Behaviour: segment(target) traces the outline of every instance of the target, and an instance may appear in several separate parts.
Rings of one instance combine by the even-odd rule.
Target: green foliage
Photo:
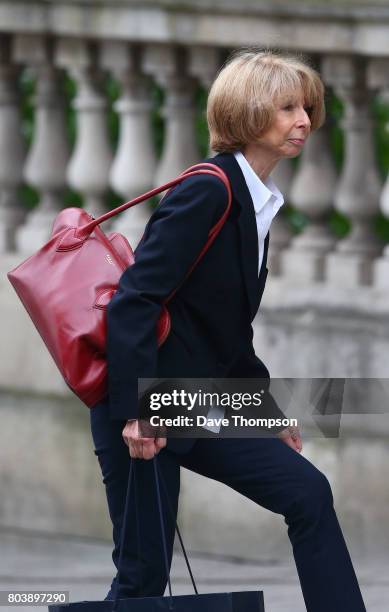
[[[375,127],[375,136],[377,159],[378,167],[384,181],[389,171],[389,100],[384,100],[381,98],[375,98],[373,105],[373,112],[376,120]]]
[[[164,90],[159,85],[155,84],[151,89],[152,108],[151,115],[152,127],[154,138],[154,143],[158,159],[161,157],[163,146],[165,129],[164,131],[164,119],[162,114],[162,110],[165,99]]]
[[[76,124],[76,115],[75,111],[73,107],[73,103],[76,96],[77,90],[75,81],[69,77],[67,73],[64,76],[63,85],[63,89],[65,100],[66,121],[68,137],[72,150],[74,146],[76,141],[76,133],[77,129]]]
[[[208,156],[209,147],[209,143],[208,130],[206,116],[206,111],[207,93],[205,89],[201,87],[197,89],[195,103],[196,113],[195,124],[197,140],[197,144],[202,158]]]
[[[376,217],[376,218],[374,222],[375,229],[379,238],[383,241],[385,242],[389,242],[389,219],[386,218],[381,214]]]
[[[327,100],[326,108],[327,114],[327,121],[330,127],[330,144],[336,168],[339,173],[343,164],[344,150],[344,136],[343,131],[341,128],[341,120],[343,116],[344,106],[341,100],[334,95]]]
[[[35,208],[39,202],[39,195],[37,191],[31,187],[23,183],[19,190],[19,196],[22,202],[28,210]]]
[[[31,145],[33,138],[34,112],[33,107],[33,100],[35,93],[35,85],[37,84],[27,68],[21,72],[20,79],[21,107],[21,130],[28,146]]]

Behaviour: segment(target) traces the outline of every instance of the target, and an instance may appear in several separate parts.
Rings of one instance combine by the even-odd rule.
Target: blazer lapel
[[[258,237],[255,213],[253,202],[240,167],[233,154],[229,153],[223,153],[217,155],[213,158],[206,160],[216,164],[224,170],[229,177],[234,198],[240,206],[241,210],[238,219],[238,224],[240,239],[240,247],[244,279],[249,303],[250,307],[251,319],[253,319],[257,311],[260,297],[258,294]],[[265,251],[262,266],[266,264]]]

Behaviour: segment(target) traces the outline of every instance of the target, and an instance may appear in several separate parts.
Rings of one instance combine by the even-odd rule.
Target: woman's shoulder
[[[227,189],[222,179],[214,175],[205,172],[183,178],[181,182],[169,190],[161,201],[161,204],[166,204],[176,197],[183,198],[204,198],[209,199],[216,203],[226,203],[228,195]],[[211,160],[207,159],[200,163],[212,163]]]

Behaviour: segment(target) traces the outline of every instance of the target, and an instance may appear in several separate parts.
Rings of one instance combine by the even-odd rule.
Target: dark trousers
[[[177,512],[180,481],[180,466],[205,476],[224,483],[268,510],[283,515],[285,519],[304,598],[308,612],[366,612],[350,557],[335,513],[330,485],[325,475],[301,455],[277,438],[225,439],[206,438],[197,440],[189,452],[182,455],[169,450],[169,445],[158,454],[159,469],[167,489],[162,488],[162,502],[165,509],[167,491],[173,510]],[[136,460],[136,491],[139,510],[138,530],[132,495],[124,551],[120,587],[120,597],[158,596],[164,593],[167,581],[164,562],[153,467],[153,461]],[[107,406],[102,402],[91,410],[91,431],[105,486],[110,517],[113,525],[113,562],[117,568],[119,556],[120,537],[130,464],[129,451],[121,436],[125,421],[109,421]],[[169,563],[171,562],[175,525],[167,510],[164,517],[168,546]],[[115,576],[106,599],[111,599],[116,580]],[[142,543],[140,552],[137,545],[137,531]]]

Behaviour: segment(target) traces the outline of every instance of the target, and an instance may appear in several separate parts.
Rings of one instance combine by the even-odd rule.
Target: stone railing
[[[384,94],[389,85],[387,47],[389,8],[326,7],[311,3],[281,4],[274,9],[249,2],[234,3],[176,2],[166,0],[151,2],[0,2],[0,138],[2,154],[0,158],[0,245],[2,252],[32,253],[48,236],[52,220],[63,205],[62,193],[67,186],[82,194],[86,208],[95,215],[106,211],[106,193],[111,188],[125,200],[171,177],[201,158],[195,136],[195,86],[208,88],[229,49],[242,44],[267,45],[310,53],[324,77],[329,97],[334,91],[344,104],[343,128],[345,155],[341,173],[337,177],[329,140],[330,122],[310,139],[296,171],[287,161],[273,173],[290,203],[310,219],[304,231],[294,238],[282,216],[275,223],[272,234],[271,266],[273,274],[306,282],[321,281],[342,287],[389,286],[389,255],[374,232],[373,221],[379,211],[389,212],[389,186],[379,178],[374,151],[374,124],[371,114],[372,98]],[[27,68],[36,79],[34,139],[27,152],[21,131],[18,86],[21,68]],[[160,160],[156,156],[151,125],[151,80],[155,80],[164,92],[165,136]],[[112,151],[107,130],[108,103],[101,84],[108,73],[118,81],[121,93],[114,109],[119,117],[119,139],[116,151]],[[76,81],[77,93],[74,102],[77,130],[75,146],[70,152],[66,130],[64,98],[62,86],[64,71]],[[148,214],[143,206],[120,216],[112,225],[136,242]],[[352,231],[343,239],[336,241],[325,220],[334,208],[344,214],[351,223]],[[37,190],[40,196],[39,205],[28,215],[17,194],[23,181]]]
[[[309,220],[301,234],[294,236],[285,216],[280,215],[272,226],[270,266],[272,272],[255,328],[256,350],[269,365],[273,376],[389,376],[389,297],[389,248],[379,241],[373,225],[379,212],[389,215],[389,181],[379,174],[375,154],[375,128],[371,102],[378,97],[384,100],[389,88],[389,5],[358,2],[292,2],[262,3],[255,0],[179,0],[88,0],[0,1],[0,251],[1,255],[0,306],[0,386],[12,394],[16,391],[35,392],[34,406],[38,406],[40,394],[54,393],[53,412],[69,394],[4,276],[6,272],[42,245],[48,237],[54,217],[64,205],[63,193],[70,189],[81,194],[85,208],[95,216],[107,210],[107,193],[112,190],[124,201],[172,177],[201,158],[196,135],[196,88],[208,88],[230,49],[249,44],[301,52],[311,57],[324,78],[329,98],[335,94],[343,103],[344,159],[340,173],[336,167],[330,143],[331,121],[311,137],[297,165],[285,161],[272,175],[289,202]],[[28,148],[21,128],[20,79],[25,70],[35,82],[33,138]],[[109,228],[123,232],[135,246],[151,210],[142,205],[117,217]],[[120,94],[114,108],[119,124],[118,144],[113,151],[107,127],[109,104],[103,82],[108,75],[119,84]],[[164,138],[161,155],[157,155],[152,125],[153,82],[163,91]],[[73,106],[76,124],[74,147],[69,145],[66,107],[63,85],[66,74],[77,84]],[[358,478],[359,458],[354,471],[345,476],[339,468],[341,445],[331,473],[340,490],[351,491]],[[335,209],[351,222],[351,231],[340,240],[329,229],[328,218]],[[22,202],[19,191],[23,183],[34,188],[39,195],[38,205],[29,212]],[[377,474],[389,459],[379,435],[386,429],[369,424],[383,453],[374,455]],[[6,524],[18,523],[17,512],[23,506],[23,488],[20,484],[20,496],[4,515]],[[7,395],[3,410],[15,427],[13,400]],[[387,508],[378,482],[369,496]],[[362,533],[361,522],[367,530],[368,519],[361,513],[355,530]],[[20,417],[28,413],[28,399],[19,404]],[[70,440],[79,426],[78,420],[68,427]],[[69,472],[77,471],[77,458],[69,460]],[[350,534],[354,528],[355,509],[351,508]],[[60,490],[67,491],[65,470]],[[49,410],[46,405],[45,424],[50,425]],[[52,524],[57,529],[63,526],[56,518]],[[347,514],[347,498],[343,510]]]

